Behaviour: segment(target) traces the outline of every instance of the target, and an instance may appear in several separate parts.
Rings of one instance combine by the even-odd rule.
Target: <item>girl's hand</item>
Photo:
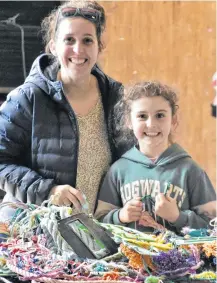
[[[162,193],[161,193],[156,196],[155,205],[155,213],[162,218],[172,223],[176,222],[179,216],[179,209],[177,205],[176,199],[169,197],[171,196],[166,196]]]
[[[123,223],[128,223],[132,222],[137,221],[139,220],[142,214],[142,205],[141,198],[139,197],[136,198],[131,200],[127,202],[121,210],[120,209],[119,216],[119,220]]]
[[[59,206],[70,206],[72,203],[79,212],[81,209],[81,205],[85,203],[85,202],[82,192],[74,188],[69,185],[59,185],[52,188],[49,196],[53,196],[53,198],[52,203]]]

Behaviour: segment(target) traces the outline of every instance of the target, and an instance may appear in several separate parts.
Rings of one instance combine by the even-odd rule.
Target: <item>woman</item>
[[[9,94],[6,102],[2,105],[0,113],[0,187],[7,193],[3,201],[21,201],[39,205],[51,195],[55,195],[54,201],[56,205],[69,205],[73,204],[76,209],[80,210],[85,201],[84,193],[89,203],[89,212],[93,212],[101,179],[111,163],[119,157],[118,149],[115,144],[115,134],[113,128],[113,106],[116,102],[122,85],[103,73],[96,64],[99,55],[103,47],[101,37],[105,27],[105,15],[104,10],[98,3],[91,1],[71,1],[62,5],[43,20],[42,25],[43,36],[46,44],[47,53],[40,56],[34,62],[29,75],[23,84]]]

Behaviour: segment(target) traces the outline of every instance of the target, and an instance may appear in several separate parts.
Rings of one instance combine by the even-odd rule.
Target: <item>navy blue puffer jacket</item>
[[[24,84],[14,90],[8,95],[7,100],[0,108],[0,188],[5,191],[14,198],[23,202],[30,202],[40,205],[48,196],[51,188],[55,185],[68,184],[74,187],[76,186],[76,181],[78,146],[79,141],[77,123],[73,110],[64,95],[61,82],[56,80],[58,66],[55,64],[51,55],[43,54],[37,58],[33,64],[31,71]],[[92,73],[97,78],[101,94],[108,131],[110,146],[114,162],[123,152],[118,153],[118,149],[115,145],[115,133],[113,127],[113,107],[117,100],[122,85],[107,76],[96,66],[92,69]]]

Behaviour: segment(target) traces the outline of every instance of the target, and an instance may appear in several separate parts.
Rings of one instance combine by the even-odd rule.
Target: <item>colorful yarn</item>
[[[126,246],[122,244],[120,246],[121,251],[129,260],[129,265],[133,268],[138,269],[142,269],[144,267],[142,257],[143,256],[134,251],[130,249]]]
[[[9,226],[5,223],[0,223],[0,243],[6,241],[7,239],[10,235],[8,227]]]
[[[164,280],[173,280],[183,276],[190,277],[189,273],[196,273],[196,271],[201,265],[200,255],[202,254],[205,264],[200,270],[203,268],[203,273],[195,275],[200,279],[216,279],[215,274],[211,271],[206,271],[204,267],[209,262],[216,259],[216,248],[213,233],[202,237],[200,231],[195,234],[200,233],[200,237],[192,237],[188,240],[177,236],[173,233],[167,231],[161,232],[157,236],[143,233],[127,227],[96,222],[107,230],[111,232],[113,238],[120,245],[118,253],[107,257],[101,260],[81,259],[74,255],[74,257],[65,257],[67,248],[63,243],[58,232],[58,220],[65,218],[71,215],[72,209],[68,207],[60,207],[48,205],[40,207],[28,204],[16,204],[17,209],[13,219],[7,226],[7,230],[8,236],[7,241],[0,243],[0,275],[1,273],[1,264],[4,269],[7,266],[20,275],[22,280],[37,280],[43,278],[54,279],[58,280],[63,279],[78,281],[100,281],[104,280],[110,282],[117,280],[122,281],[145,283],[160,283]],[[3,230],[3,235],[5,235],[5,230]]]
[[[216,241],[215,241],[208,243],[204,243],[202,246],[202,250],[205,254],[207,258],[211,257],[212,256],[216,257],[217,255],[217,247],[216,243],[217,245]]]
[[[209,230],[204,228],[198,229],[191,229],[188,227],[184,227],[181,232],[185,235],[184,238],[189,239],[187,238],[196,237],[201,237],[205,236],[205,237],[209,235]]]
[[[204,272],[197,274],[191,275],[190,278],[193,279],[208,280],[212,279],[211,280],[217,279],[216,273],[215,273],[211,271],[204,271]]]
[[[114,280],[118,280],[119,278],[119,274],[116,272],[107,272],[109,273],[105,273],[102,278],[102,280],[113,281]]]
[[[101,263],[97,263],[95,267],[94,266],[94,271],[100,272],[104,272],[109,270],[108,269],[105,265]]]
[[[127,241],[134,244],[144,248],[149,249],[154,247],[161,251],[161,250],[164,251],[171,250],[173,247],[171,243],[163,244],[162,243],[150,242],[140,241],[129,239]]]
[[[152,276],[148,276],[150,277],[147,277],[144,283],[158,283],[162,282],[161,279],[161,277]]]

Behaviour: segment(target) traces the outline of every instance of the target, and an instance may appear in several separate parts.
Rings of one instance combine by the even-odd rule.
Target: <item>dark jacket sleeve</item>
[[[122,224],[119,219],[119,211],[123,206],[120,194],[119,182],[117,176],[118,172],[115,170],[115,166],[113,165],[108,172],[105,177],[102,186],[101,186],[99,194],[97,207],[95,213],[95,217],[100,221],[105,223],[109,223],[118,225],[122,225]]]
[[[204,228],[209,228],[209,224],[210,220],[216,217],[216,193],[212,185],[210,180],[207,175],[206,172],[199,168],[196,168],[196,170],[192,169],[188,183],[189,191],[188,189],[190,208],[189,210],[180,211],[180,215],[176,222],[172,224],[174,225],[179,232],[183,227],[188,226],[195,229]]]
[[[8,95],[7,101],[3,103],[0,109],[0,188],[22,202],[30,202],[40,205],[47,197],[51,188],[54,184],[54,180],[48,179],[44,179],[36,172],[30,168],[28,168],[28,164],[24,161],[27,160],[27,155],[31,155],[31,145],[32,123],[33,116],[32,113],[33,98],[31,98],[30,94],[26,95],[22,88],[17,88]]]

